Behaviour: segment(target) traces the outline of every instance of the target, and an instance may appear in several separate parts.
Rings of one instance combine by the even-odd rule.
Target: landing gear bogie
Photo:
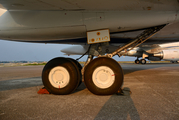
[[[144,59],[138,60],[140,59],[136,59],[135,62],[135,64],[142,64],[142,65],[146,64],[146,60]]]

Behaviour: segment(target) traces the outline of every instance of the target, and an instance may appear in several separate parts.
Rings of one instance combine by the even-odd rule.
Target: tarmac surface
[[[5,67],[0,67],[0,120],[18,120],[22,119],[24,120],[28,119],[37,120],[91,120],[135,120],[179,120],[179,64],[172,64],[168,63],[164,64],[155,64],[151,63],[146,65],[126,64],[121,64],[124,72],[124,96],[117,95],[103,96],[98,96],[91,93],[85,87],[84,83],[73,93],[69,95],[64,95],[42,94],[44,95],[37,94],[38,90],[43,87],[41,79],[41,72],[44,66],[27,66]]]

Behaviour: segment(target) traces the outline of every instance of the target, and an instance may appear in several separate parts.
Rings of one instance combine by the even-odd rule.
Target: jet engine
[[[175,49],[171,50],[163,50],[162,52],[154,54],[153,56],[156,57],[160,58],[164,60],[171,61],[179,61],[179,50],[178,49]]]

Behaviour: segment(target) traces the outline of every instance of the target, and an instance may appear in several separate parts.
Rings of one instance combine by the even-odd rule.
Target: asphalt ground
[[[88,91],[83,82],[81,85],[75,92],[69,95],[37,94],[38,90],[43,87],[41,79],[41,72],[44,66],[27,66],[5,67],[0,67],[0,120],[24,120],[28,119],[37,120],[102,120],[179,120],[179,64],[169,64],[171,63],[163,64],[148,64],[144,65],[128,64],[121,64],[124,72],[124,96],[117,95],[103,96],[98,96],[93,94]]]

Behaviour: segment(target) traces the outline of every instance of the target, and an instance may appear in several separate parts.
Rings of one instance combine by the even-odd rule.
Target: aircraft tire
[[[66,95],[71,93],[78,87],[80,80],[80,74],[78,69],[75,63],[69,59],[60,57],[59,58],[55,58],[49,61],[45,66],[42,73],[42,81],[45,87],[50,93],[60,95]]]
[[[145,59],[141,59],[140,62],[140,63],[144,65],[145,63],[146,65],[146,60]]]
[[[100,57],[93,60],[86,66],[84,74],[84,80],[85,84],[89,91],[93,93],[93,94],[100,95],[109,95],[117,93],[117,92],[121,87],[123,83],[123,71],[121,67],[118,62],[117,62],[113,59],[105,57]]]
[[[138,60],[139,59],[135,60],[135,64],[139,64],[141,62]]]
[[[81,73],[82,67],[80,63],[78,61],[71,58],[67,58],[69,59],[75,63],[78,68],[80,75],[80,81],[78,87],[81,85],[82,81],[82,74]]]

